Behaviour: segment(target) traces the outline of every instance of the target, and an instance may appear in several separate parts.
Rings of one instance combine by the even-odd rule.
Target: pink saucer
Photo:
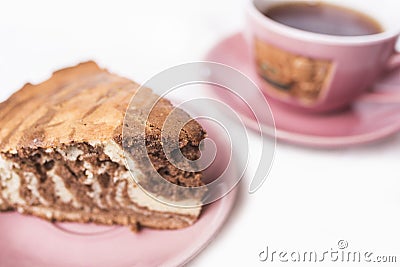
[[[234,203],[236,191],[232,191],[230,194],[217,202],[206,207],[200,220],[194,225],[183,230],[165,231],[145,229],[138,233],[133,233],[129,229],[120,227],[107,227],[91,225],[67,224],[55,225],[34,217],[21,215],[17,213],[4,213],[0,215],[0,266],[16,267],[33,266],[49,267],[92,266],[100,267],[119,266],[179,266],[189,261],[201,251],[213,238],[226,219]]]
[[[99,267],[120,266],[180,266],[192,259],[211,241],[226,219],[234,203],[236,194],[236,189],[220,200],[206,207],[199,221],[194,225],[183,230],[165,231],[145,229],[138,233],[133,233],[129,229],[120,227],[107,227],[66,223],[55,225],[34,217],[21,215],[17,213],[4,213],[0,215],[0,265],[9,267],[40,266],[44,267],[49,266],[95,266]]]
[[[275,121],[277,138],[295,144],[317,147],[328,147],[332,148],[366,143],[378,140],[400,131],[400,99],[379,101],[372,101],[367,98],[362,98],[350,108],[341,112],[329,114],[312,114],[299,112],[268,99]],[[222,63],[237,69],[254,81],[259,80],[253,66],[245,40],[241,33],[237,33],[223,40],[214,46],[209,52],[204,60]],[[267,134],[272,132],[272,126],[262,122],[259,126],[248,108],[232,94],[227,94],[226,91],[216,87],[209,88],[215,96],[220,100],[235,108],[240,114],[246,126],[254,130],[260,129]],[[395,83],[399,80],[400,73],[392,75],[392,82]],[[392,84],[388,88],[396,87]]]
[[[188,262],[205,248],[218,232],[227,218],[235,202],[238,188],[237,185],[231,192],[219,200],[204,207],[200,218],[193,226],[179,230],[161,230],[143,229],[137,234],[124,227],[110,227],[69,223],[53,224],[35,217],[21,215],[15,212],[9,213],[0,213],[0,266],[16,267],[35,266],[47,267],[94,266],[98,267],[121,266],[127,267],[134,266],[179,266]],[[229,158],[228,150],[222,141],[210,127],[205,127],[211,137],[215,142],[221,155]],[[205,172],[206,179],[214,180],[223,167],[221,161],[217,160]],[[228,167],[227,174],[233,177],[239,173]]]

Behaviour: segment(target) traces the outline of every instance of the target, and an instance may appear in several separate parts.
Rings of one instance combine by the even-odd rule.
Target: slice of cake
[[[87,62],[74,67],[57,71],[49,80],[37,85],[28,84],[0,105],[0,210],[16,210],[21,213],[35,215],[51,221],[91,222],[109,225],[115,224],[129,226],[134,230],[141,226],[163,229],[175,229],[185,227],[194,223],[200,215],[201,208],[182,208],[166,205],[147,195],[134,181],[126,166],[122,146],[122,131],[125,113],[131,98],[139,87],[136,83],[101,69],[93,62]],[[163,99],[154,107],[146,124],[146,143],[153,166],[163,178],[172,183],[188,187],[202,186],[202,172],[187,172],[177,168],[169,162],[163,152],[160,131],[168,115],[174,108],[169,101]],[[179,137],[180,150],[192,161],[200,156],[199,145],[206,135],[201,126],[180,109],[179,116],[191,121],[184,126]],[[159,97],[148,90],[148,99]],[[140,110],[140,103],[133,108]]]

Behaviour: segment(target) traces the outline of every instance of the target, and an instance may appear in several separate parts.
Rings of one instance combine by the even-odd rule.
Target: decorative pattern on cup
[[[265,42],[255,38],[255,58],[257,71],[261,78],[269,84],[264,89],[278,97],[285,98],[294,98],[306,104],[311,104],[316,102],[322,96],[328,82],[332,67],[332,62],[328,60],[315,59],[296,54],[283,50]]]

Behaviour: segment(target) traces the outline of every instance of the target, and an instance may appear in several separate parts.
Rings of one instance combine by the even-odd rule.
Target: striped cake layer
[[[12,208],[22,213],[31,214],[50,220],[62,221],[91,222],[102,224],[117,224],[131,226],[134,231],[139,225],[161,229],[172,229],[185,227],[194,223],[200,213],[201,208],[179,208],[166,205],[150,197],[138,187],[131,177],[123,162],[123,152],[119,145],[112,141],[105,143],[82,143],[60,148],[37,149],[29,152],[16,154],[4,153],[0,156],[0,209],[4,210]]]

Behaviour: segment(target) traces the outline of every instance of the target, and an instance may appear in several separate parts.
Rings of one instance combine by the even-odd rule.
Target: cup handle
[[[396,53],[392,55],[388,62],[386,66],[386,71],[383,78],[376,83],[373,87],[371,91],[366,93],[360,97],[361,101],[373,102],[384,103],[400,103],[400,52],[396,52]]]

